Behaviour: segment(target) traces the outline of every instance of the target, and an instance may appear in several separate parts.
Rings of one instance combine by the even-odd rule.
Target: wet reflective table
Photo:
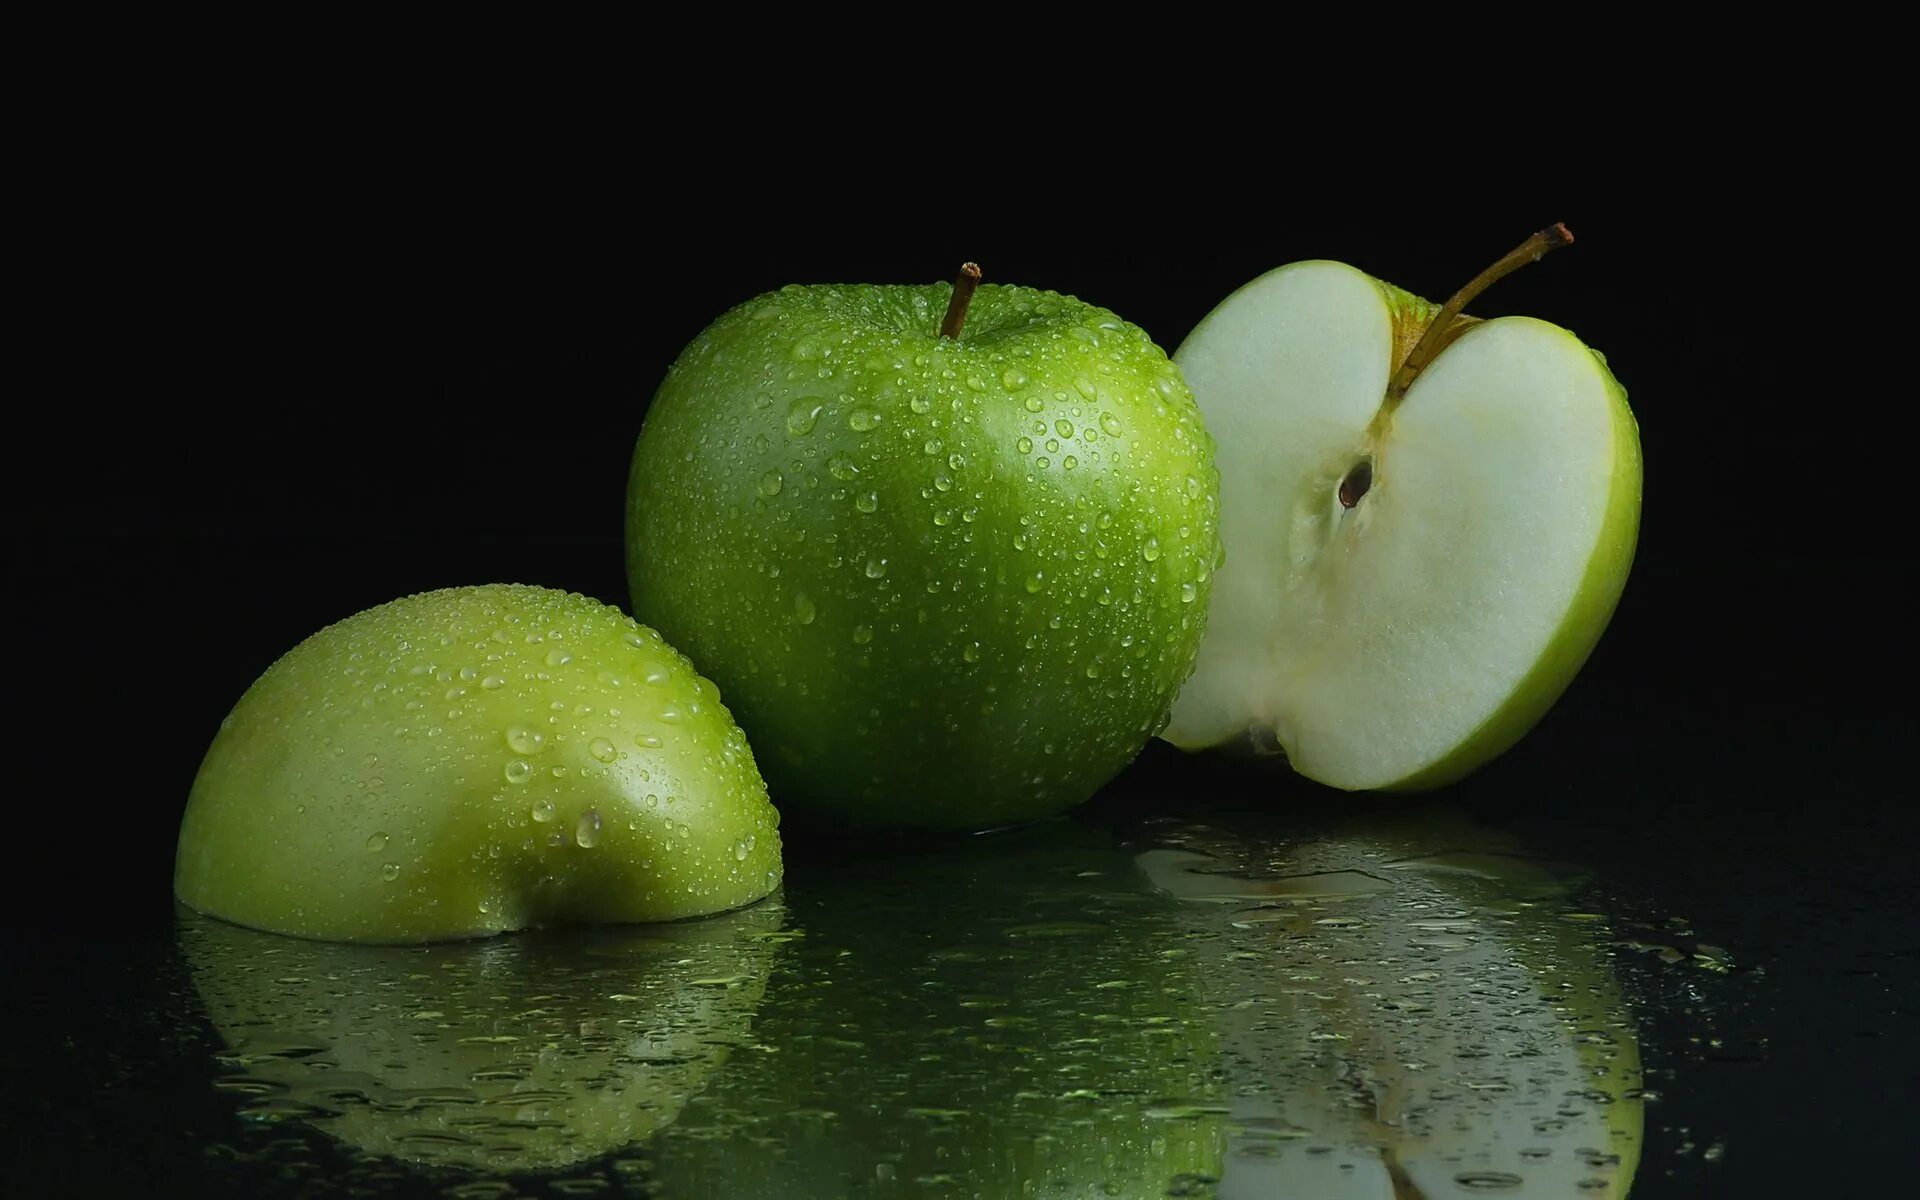
[[[1492,791],[1412,803],[1332,797],[1222,766],[1199,795],[1170,800],[1190,770],[1155,753],[1105,798],[1070,818],[995,834],[923,843],[795,841],[783,892],[751,909],[676,926],[541,931],[472,943],[402,948],[338,946],[257,934],[179,910],[150,936],[44,954],[15,973],[15,1178],[38,1194],[113,1195],[163,1186],[196,1195],[699,1197],[1209,1197],[1694,1196],[1763,1179],[1869,1179],[1889,1165],[1845,1138],[1877,1136],[1832,1109],[1912,1105],[1914,937],[1880,912],[1911,894],[1894,807],[1848,871],[1808,854],[1798,877],[1756,857],[1780,835],[1619,790],[1608,805],[1588,801],[1513,804],[1514,770]],[[1821,1066],[1855,1079],[1853,1096],[1822,1091]]]

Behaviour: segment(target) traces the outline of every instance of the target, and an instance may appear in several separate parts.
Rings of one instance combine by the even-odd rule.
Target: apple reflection
[[[1360,813],[1320,821],[1271,846],[1216,829],[1182,829],[1138,860],[1155,887],[1181,900],[1215,1008],[1229,1081],[1230,1145],[1216,1195],[1222,1200],[1302,1195],[1390,1200],[1461,1195],[1623,1197],[1638,1163],[1643,1117],[1637,1042],[1609,963],[1604,922],[1568,903],[1580,879],[1578,869],[1526,859],[1511,841],[1445,809],[1379,810],[1363,803]]]
[[[580,928],[423,946],[365,946],[308,941],[244,929],[180,908],[178,939],[207,1014],[227,1045],[223,1089],[244,1095],[248,1115],[266,1122],[298,1118],[362,1151],[420,1166],[495,1173],[552,1171],[573,1166],[649,1137],[678,1118],[691,1097],[708,1087],[734,1048],[746,1042],[782,935],[783,909],[777,898],[734,912],[681,923]]]

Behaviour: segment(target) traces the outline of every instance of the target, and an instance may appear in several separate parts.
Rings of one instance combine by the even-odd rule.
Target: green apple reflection
[[[755,1025],[756,1038],[779,1051],[733,1069],[652,1148],[664,1195],[702,1200],[805,1200],[862,1197],[1153,1197],[1208,1194],[1226,1144],[1216,1048],[1177,902],[1146,887],[1128,852],[1110,834],[1081,822],[1064,820],[923,850],[879,853],[869,844],[830,864],[798,855],[787,894],[793,928],[806,936],[792,945]]]
[[[229,1047],[225,1087],[249,1096],[250,1115],[269,1120],[297,1117],[362,1151],[419,1165],[498,1173],[564,1169],[647,1137],[675,1120],[693,1095],[708,1087],[733,1047],[745,1043],[782,935],[783,911],[777,898],[737,911],[689,922],[555,930],[480,941],[408,946],[375,946],[314,942],[248,930],[180,909],[179,942],[209,1017]]]
[[[1223,1060],[1230,1072],[1232,1139],[1217,1194],[1220,1200],[1297,1195],[1395,1200],[1462,1195],[1624,1197],[1638,1162],[1643,1114],[1637,1044],[1609,964],[1602,921],[1567,904],[1578,871],[1521,857],[1512,841],[1445,810],[1368,808],[1306,823],[1284,842],[1261,842],[1216,829],[1185,829],[1138,860],[1155,886],[1185,902],[1199,962],[1220,1013]]]

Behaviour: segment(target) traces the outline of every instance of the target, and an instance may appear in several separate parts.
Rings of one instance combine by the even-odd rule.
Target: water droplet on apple
[[[844,482],[852,479],[859,473],[859,469],[851,457],[843,452],[837,452],[829,457],[827,464],[829,473],[833,478]]]
[[[1091,399],[1097,397],[1097,390],[1093,381],[1085,376],[1078,376],[1074,381],[1075,388],[1084,398]]]
[[[544,823],[552,821],[556,815],[555,806],[552,800],[547,798],[542,798],[532,803],[530,816],[534,822]]]
[[[759,491],[761,495],[771,498],[778,495],[783,488],[784,480],[781,472],[777,469],[770,469],[761,476],[759,483]]]
[[[814,361],[820,359],[822,352],[822,348],[818,340],[812,337],[802,337],[795,342],[791,349],[791,356],[798,361]]]
[[[591,849],[598,843],[602,827],[602,819],[597,810],[589,808],[577,821],[574,832],[574,838],[577,845],[584,849]]]
[[[377,831],[369,836],[366,841],[366,846],[369,851],[377,852],[385,848],[388,843],[389,835],[383,831]]]
[[[812,624],[817,617],[817,609],[815,604],[805,592],[796,590],[794,604],[796,621],[803,626]]]
[[[589,753],[596,760],[603,763],[613,762],[617,756],[617,750],[612,741],[604,737],[596,737],[589,744]]]
[[[515,725],[508,728],[505,735],[507,743],[512,750],[520,754],[530,754],[539,752],[545,742],[545,735],[539,731],[520,725]]]
[[[1024,406],[1027,411],[1037,413],[1043,410],[1044,405],[1042,400],[1036,396],[1029,396],[1024,402]]]
[[[878,505],[877,491],[868,490],[859,494],[855,500],[855,506],[860,512],[867,513],[876,512]]]
[[[1062,459],[1062,465],[1064,469],[1071,470],[1075,469],[1078,465],[1079,461],[1076,456],[1069,454]]]
[[[867,432],[876,427],[881,421],[881,416],[877,411],[867,405],[859,405],[850,411],[848,418],[848,427],[857,432]]]
[[[387,863],[382,866],[381,873],[383,880],[390,882],[396,880],[400,872],[400,869],[397,864]]]
[[[1035,466],[1043,471],[1051,465],[1051,459],[1043,454],[1035,459]]]
[[[931,401],[925,394],[917,394],[909,400],[909,407],[916,414],[927,414],[931,408]]]
[[[872,627],[862,624],[855,627],[852,634],[852,640],[857,644],[865,645],[871,642],[873,635]]]
[[[931,455],[936,455],[944,448],[942,442],[937,438],[930,438],[925,441],[923,448],[924,453]]]
[[[670,669],[665,665],[656,663],[649,666],[643,676],[643,680],[647,685],[660,686],[666,684],[671,678]]]
[[[1017,367],[1009,367],[1002,373],[1001,380],[1003,386],[1009,390],[1016,390],[1024,386],[1030,381],[1026,373]]]
[[[785,420],[785,424],[789,433],[796,436],[808,435],[816,425],[818,417],[824,406],[820,399],[809,397],[802,397],[792,401],[789,405]]]
[[[1055,421],[1055,429],[1060,438],[1067,439],[1073,438],[1075,428],[1069,420],[1062,418]]]
[[[749,856],[755,846],[756,836],[750,833],[734,844],[733,853],[736,860],[743,861]]]
[[[1030,594],[1039,592],[1044,584],[1044,571],[1035,571],[1028,576],[1025,581],[1025,590]]]
[[[480,686],[486,690],[496,690],[505,684],[504,678],[496,674],[491,674],[481,679]]]
[[[969,663],[977,663],[981,656],[981,643],[977,641],[969,641],[962,651],[963,660]]]
[[[868,578],[877,580],[884,577],[887,573],[887,560],[880,558],[869,558],[865,565],[865,573]]]
[[[663,746],[663,740],[657,735],[643,733],[636,736],[635,741],[638,746],[647,749],[657,749]]]
[[[1117,416],[1110,411],[1101,413],[1099,420],[1100,427],[1108,436],[1119,437],[1122,431],[1122,426]]]
[[[952,476],[945,469],[936,470],[933,480],[935,488],[942,492],[950,490],[953,485]]]
[[[1193,603],[1197,597],[1197,585],[1193,582],[1189,581],[1182,584],[1181,599],[1183,603]]]
[[[531,767],[526,761],[516,759],[508,762],[505,769],[505,777],[509,783],[520,784],[525,782],[531,774]]]
[[[549,651],[545,658],[546,666],[555,667],[564,665],[572,660],[572,654],[557,648]]]
[[[1141,553],[1144,560],[1148,562],[1158,561],[1161,555],[1161,548],[1156,536],[1149,536],[1143,545]]]
[[[1034,445],[1031,438],[1026,436],[1022,436],[1017,440],[1016,445],[1019,452],[1024,455],[1032,452]]]

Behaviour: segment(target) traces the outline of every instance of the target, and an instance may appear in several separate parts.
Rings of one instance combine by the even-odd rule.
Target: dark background
[[[151,948],[166,930],[173,836],[199,758],[229,705],[274,658],[323,625],[410,591],[496,580],[555,585],[626,605],[620,538],[626,466],[651,393],[679,348],[724,309],[786,282],[945,280],[965,257],[982,261],[989,279],[1063,290],[1116,310],[1171,350],[1214,304],[1258,273],[1300,257],[1337,257],[1437,301],[1539,225],[1564,219],[1579,242],[1499,285],[1473,311],[1540,315],[1607,353],[1639,417],[1647,465],[1641,550],[1620,611],[1585,672],[1535,734],[1451,795],[1550,854],[1596,864],[1625,914],[1688,920],[1699,937],[1767,970],[1739,980],[1712,1027],[1686,1016],[1693,984],[1649,982],[1648,1061],[1671,1094],[1638,1195],[1764,1194],[1893,1178],[1916,1099],[1914,822],[1899,759],[1914,742],[1909,615],[1915,572],[1882,407],[1905,404],[1901,332],[1831,314],[1841,285],[1818,274],[1829,221],[1680,183],[1565,190],[1537,202],[1429,204],[1401,189],[1361,206],[1309,203],[1305,184],[1068,172],[1063,180],[979,176],[966,188],[839,172],[711,181],[685,169],[609,189],[529,184],[501,166],[419,188],[384,170],[342,174],[286,167],[130,222],[57,295],[95,334],[75,339],[45,404],[69,431],[12,441],[13,545],[7,569],[23,666],[6,750],[16,773],[16,834],[30,840],[33,915],[6,935],[57,962],[106,943]],[[1095,804],[1172,806],[1199,787],[1243,799],[1287,790],[1270,778],[1186,763],[1159,746]],[[1866,389],[1814,349],[1887,362],[1890,378]],[[1727,1162],[1710,1170],[1675,1149],[1702,1128],[1729,1143]]]

